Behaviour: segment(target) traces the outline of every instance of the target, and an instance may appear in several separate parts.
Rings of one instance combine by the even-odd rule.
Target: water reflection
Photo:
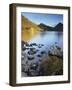
[[[47,31],[45,32],[39,32],[41,33],[35,36],[36,37],[30,38],[32,39],[27,42],[30,43],[35,43],[39,44],[40,43],[46,45],[44,46],[49,46],[55,43],[56,41],[58,45],[62,47],[63,43],[63,33],[61,32],[51,31]]]

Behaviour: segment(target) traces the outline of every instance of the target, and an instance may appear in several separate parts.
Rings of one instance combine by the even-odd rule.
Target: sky
[[[27,18],[31,21],[37,24],[38,25],[41,23],[54,27],[56,25],[60,22],[63,23],[63,15],[61,14],[50,14],[38,13],[34,13],[22,12],[21,15],[26,17]]]

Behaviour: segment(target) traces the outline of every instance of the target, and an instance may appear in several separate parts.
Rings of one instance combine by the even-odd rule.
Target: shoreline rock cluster
[[[21,54],[21,65],[22,77],[27,76],[31,77],[32,76],[41,76],[56,75],[62,75],[63,73],[63,69],[62,71],[63,67],[63,52],[61,48],[55,44],[51,46],[50,47],[48,51],[48,53],[45,52],[47,51],[42,50],[44,51],[40,51],[40,49],[44,47],[44,44],[39,44],[33,43],[29,44],[26,42],[22,41],[21,44],[22,49]],[[42,56],[46,54],[47,54],[48,54],[48,58],[47,56],[46,59],[42,59]],[[39,58],[36,62],[35,57]]]

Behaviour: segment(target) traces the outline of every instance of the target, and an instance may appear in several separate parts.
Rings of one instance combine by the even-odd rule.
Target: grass
[[[62,75],[63,73],[63,60],[60,58],[56,56],[48,56],[50,57],[45,60],[44,59],[40,65],[42,72],[42,74],[47,76],[50,75]]]

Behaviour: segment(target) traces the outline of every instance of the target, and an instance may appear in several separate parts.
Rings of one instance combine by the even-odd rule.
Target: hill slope
[[[42,29],[39,27],[34,23],[27,19],[26,17],[22,16],[21,19],[21,31],[22,29],[21,33],[21,37],[22,41],[26,41],[27,42],[37,35],[39,34],[39,33]]]
[[[22,30],[28,30],[32,28],[36,30],[41,30],[41,28],[37,26],[37,25],[26,18],[27,17],[22,16],[21,19],[22,23],[21,21],[22,25]]]

